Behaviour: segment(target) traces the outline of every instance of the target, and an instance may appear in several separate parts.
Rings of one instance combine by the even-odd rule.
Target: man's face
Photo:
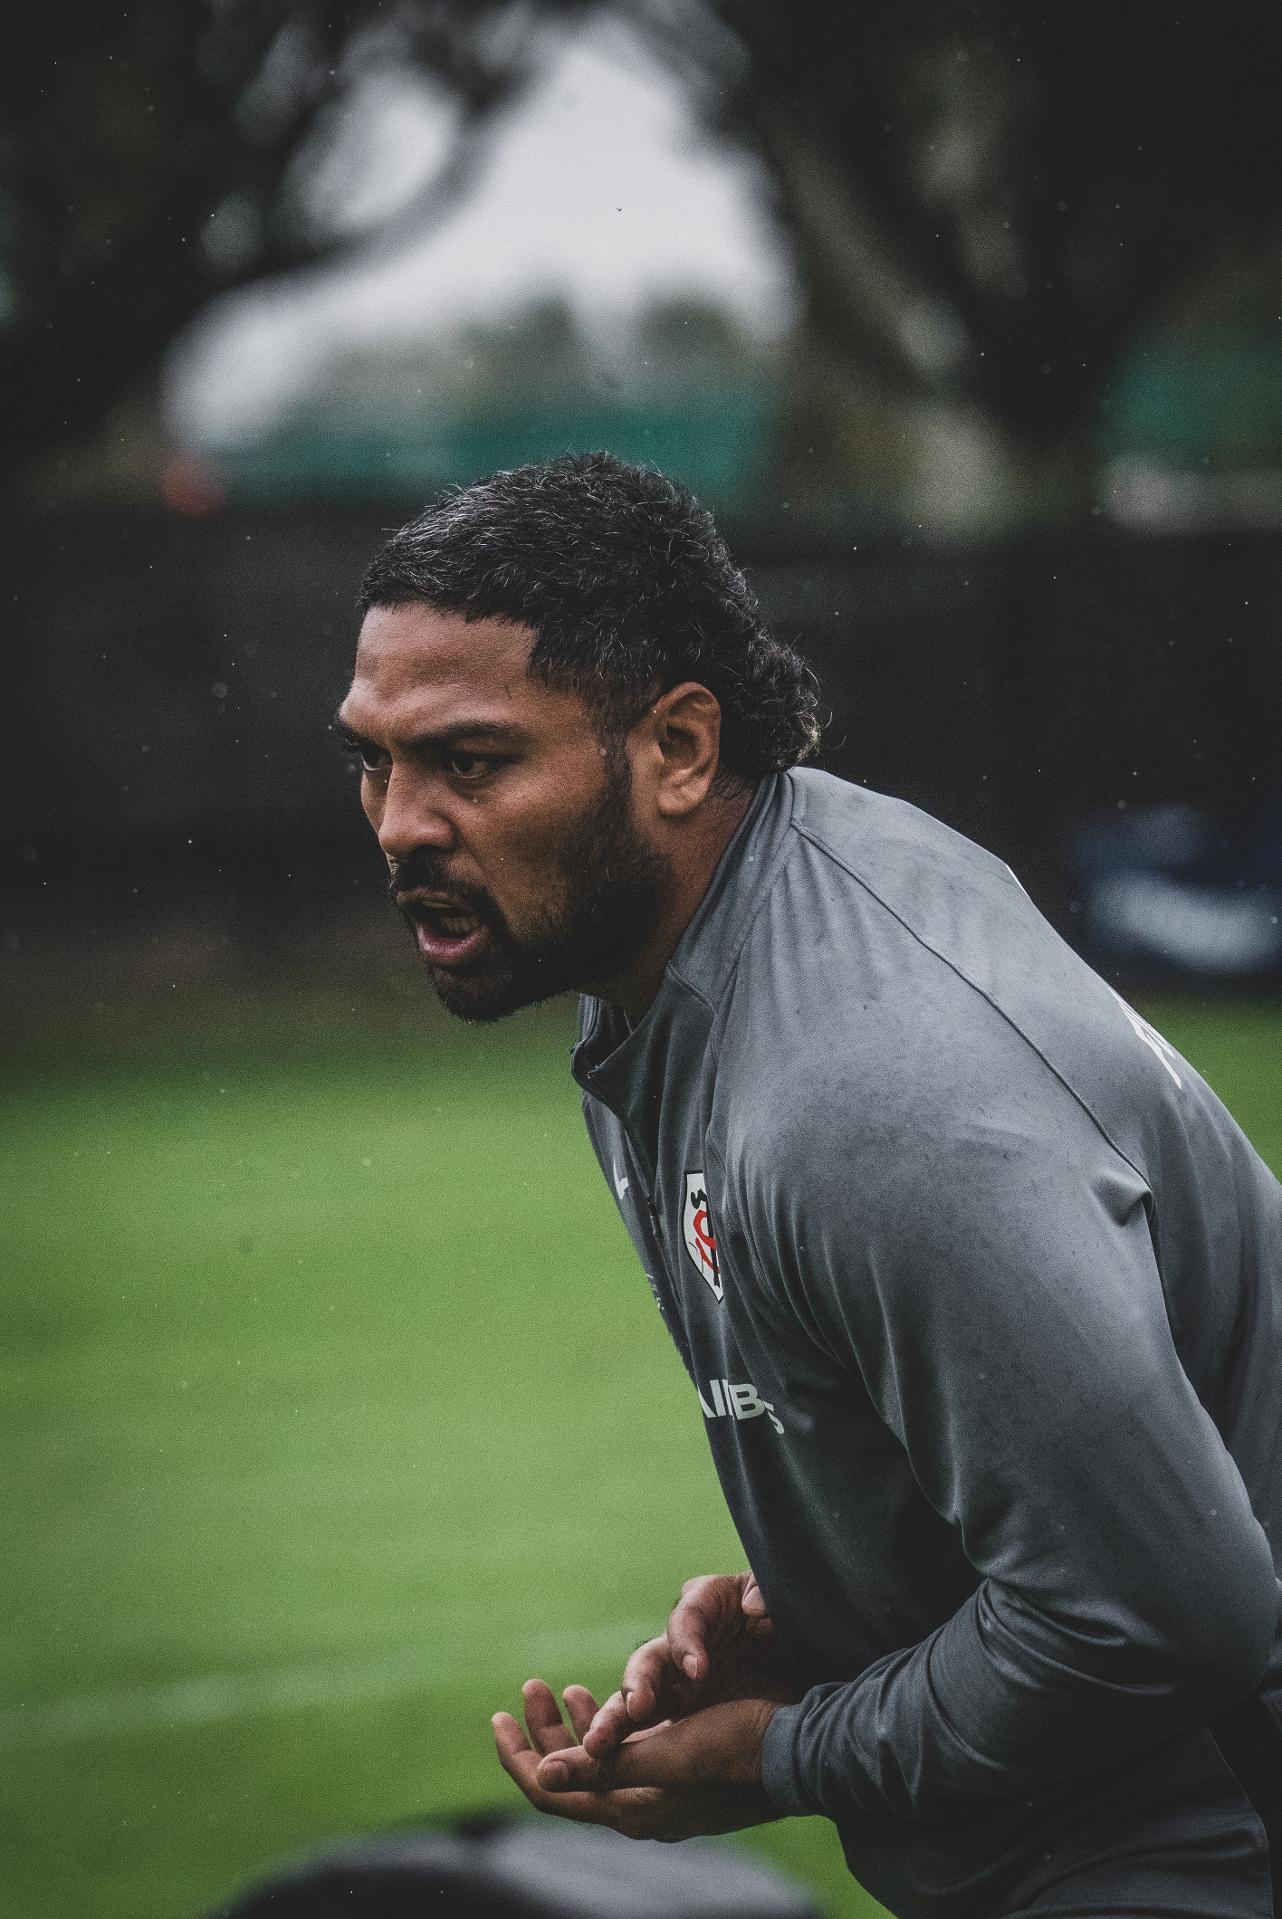
[[[497,620],[473,621],[417,603],[371,610],[362,625],[352,686],[339,713],[339,731],[362,759],[361,801],[388,862],[393,900],[407,921],[445,1007],[463,1018],[487,1021],[567,990],[590,988],[625,966],[652,928],[671,880],[669,861],[640,836],[632,816],[628,765],[622,746],[607,752],[578,696],[548,688],[526,671],[534,635],[525,627]]]

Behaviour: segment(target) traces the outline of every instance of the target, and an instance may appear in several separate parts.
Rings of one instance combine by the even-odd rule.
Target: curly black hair
[[[815,751],[820,735],[815,677],[798,654],[767,632],[752,590],[732,559],[708,511],[683,487],[655,470],[625,463],[606,452],[590,452],[505,470],[441,496],[387,541],[362,578],[359,610],[420,601],[471,620],[500,617],[532,628],[531,673],[582,698],[603,738],[624,733],[665,689],[689,678],[707,686],[722,707],[720,773],[744,784],[796,763]]]

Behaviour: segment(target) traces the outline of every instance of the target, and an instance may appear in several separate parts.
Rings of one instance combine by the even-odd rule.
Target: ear
[[[659,696],[640,724],[641,759],[652,786],[652,805],[659,816],[676,821],[692,814],[706,799],[719,766],[721,709],[714,695],[699,682],[683,682]]]

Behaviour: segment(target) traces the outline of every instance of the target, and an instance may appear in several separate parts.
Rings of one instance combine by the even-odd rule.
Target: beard
[[[606,755],[606,787],[599,801],[579,818],[558,848],[548,892],[551,903],[517,932],[487,891],[451,880],[447,861],[428,851],[413,852],[395,865],[391,878],[392,899],[417,941],[417,913],[413,903],[401,904],[397,894],[414,889],[445,892],[486,929],[487,937],[477,958],[453,968],[426,963],[435,989],[447,1012],[470,1023],[491,1023],[528,1006],[570,991],[590,991],[635,955],[652,931],[672,880],[672,861],[642,840],[632,819],[630,771],[620,755]]]

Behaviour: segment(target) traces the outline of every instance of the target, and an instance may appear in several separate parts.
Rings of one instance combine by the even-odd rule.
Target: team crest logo
[[[683,1238],[689,1256],[719,1303],[723,1298],[723,1284],[720,1276],[716,1238],[711,1223],[703,1171],[686,1172],[682,1225]]]

